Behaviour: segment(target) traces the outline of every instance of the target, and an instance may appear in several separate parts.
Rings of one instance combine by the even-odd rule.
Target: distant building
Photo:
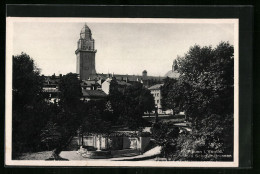
[[[52,75],[54,76],[43,76],[44,78],[43,87],[42,91],[46,101],[52,103],[58,102],[59,100],[58,96],[59,92],[58,85],[60,80],[59,76]]]
[[[109,94],[111,80],[113,80],[111,78],[107,78],[102,84],[102,90],[107,94]]]
[[[168,71],[165,75],[164,77],[175,78],[179,78],[180,74],[179,75],[177,61],[176,60],[173,61],[172,70]]]
[[[145,87],[151,90],[155,98],[155,103],[161,113],[161,95],[160,90],[158,86],[162,85],[164,77],[177,78],[179,77],[177,61],[175,60],[172,66],[172,70],[166,73],[165,77],[155,76],[149,76],[147,70],[144,70],[141,75],[132,75],[124,74],[126,75],[118,74],[105,74],[96,72],[95,55],[97,51],[95,48],[95,41],[92,37],[92,33],[89,27],[85,24],[80,32],[80,37],[77,43],[77,49],[75,52],[77,61],[76,66],[76,72],[79,76],[80,81],[81,79],[81,84],[83,96],[82,100],[96,100],[105,98],[104,94],[107,95],[109,94],[110,84],[112,78],[116,79],[119,85],[123,87],[130,85],[133,83],[138,82],[142,83]],[[45,77],[44,91],[48,96],[50,101],[52,102],[56,100],[59,92],[58,85],[60,76],[53,76],[49,77]],[[92,92],[96,90],[99,92]]]
[[[161,98],[162,100],[161,91],[161,86],[163,86],[163,84],[161,83],[154,85],[148,88],[151,92],[151,93],[154,97],[155,104],[158,109],[158,113],[163,113],[162,107],[161,104]],[[180,74],[179,75],[177,61],[175,60],[173,61],[172,70],[168,71],[165,75],[165,77],[174,78],[179,78]],[[168,113],[172,114],[172,111],[166,111],[166,113]]]
[[[96,72],[95,55],[97,51],[95,48],[95,41],[92,37],[92,33],[89,27],[85,24],[81,30],[80,33],[80,38],[77,43],[77,49],[75,52],[77,61],[76,66],[76,73],[80,75],[79,76],[80,80],[94,80],[96,81],[101,80],[105,81],[107,78],[111,78],[112,74],[107,73],[109,74],[98,73]],[[144,70],[141,75],[129,75],[113,74],[113,77],[120,81],[130,82],[131,81],[137,81],[143,83],[144,86],[148,87],[153,85],[162,81],[162,78],[157,76],[150,76],[146,75],[148,74],[146,70]]]
[[[112,78],[107,78],[102,84],[102,90],[107,94],[109,94],[111,81],[112,81]],[[122,81],[115,79],[120,89],[121,86],[121,88],[125,88],[126,86],[130,86],[131,84],[126,82],[128,81],[126,78],[126,81],[120,80]]]
[[[102,86],[102,80],[97,81],[93,80],[82,80],[80,85],[81,85],[82,92],[82,96],[81,100],[86,102],[92,100],[104,100],[107,98],[107,94],[106,93],[102,91],[101,84]],[[51,103],[54,103],[59,101],[59,99],[58,95],[60,91],[59,88],[59,86],[61,75],[59,76],[51,75],[53,76],[43,76],[44,80],[43,87],[43,93],[46,100]]]
[[[99,81],[91,80],[83,80],[82,79],[81,84],[82,89],[89,90],[96,90],[101,89],[101,84],[97,82]]]
[[[90,101],[90,100],[94,101],[101,100],[105,100],[107,98],[107,94],[104,91],[100,90],[90,90],[82,89],[82,93],[83,95],[81,99],[83,101]]]
[[[149,88],[148,88],[151,92],[152,96],[153,95],[155,103],[155,105],[158,109],[158,113],[163,113],[161,103],[161,98],[162,100],[161,93],[161,86],[163,86],[163,84],[157,84],[153,86],[152,86]]]

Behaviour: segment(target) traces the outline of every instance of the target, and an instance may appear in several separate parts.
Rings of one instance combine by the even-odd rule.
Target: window
[[[157,103],[159,103],[159,100],[157,100]]]

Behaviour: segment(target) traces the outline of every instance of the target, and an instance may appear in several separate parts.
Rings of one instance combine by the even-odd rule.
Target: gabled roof
[[[116,80],[117,84],[123,86],[130,86],[131,84],[124,81],[118,80]],[[105,81],[109,83],[111,83],[112,79],[111,78],[107,78]]]
[[[176,71],[171,70],[169,71],[165,74],[165,77],[174,78],[179,78],[180,74]]]
[[[89,86],[96,85],[96,81],[92,80],[82,80],[81,86]]]
[[[103,79],[101,79],[96,82],[100,85],[102,85],[102,83],[106,80]]]
[[[148,88],[150,90],[155,90],[160,89],[161,86],[163,86],[163,84],[157,84],[155,85],[154,85]]]

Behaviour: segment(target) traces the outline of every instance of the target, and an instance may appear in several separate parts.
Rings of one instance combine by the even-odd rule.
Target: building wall
[[[77,54],[77,70],[76,70],[80,75],[80,79],[83,80],[88,80],[91,75],[95,75],[96,74],[95,65],[95,51],[79,51]]]
[[[101,86],[102,90],[108,95],[109,94],[110,86],[110,82],[106,81],[104,81]]]
[[[150,139],[152,138],[148,137],[140,137],[140,144],[141,142],[140,147],[141,145],[140,150],[142,152],[144,152],[145,148],[147,147],[150,142]]]
[[[96,149],[100,148],[101,150],[105,150],[109,149],[114,150],[131,149],[135,149],[140,151],[143,152],[149,143],[150,141],[150,137],[126,137],[128,136],[120,137],[107,137],[101,136],[100,138],[97,134],[96,136],[84,136],[83,139],[83,146],[90,146]],[[80,136],[78,137],[74,137],[76,143],[77,142],[76,148],[82,145],[82,137]],[[75,145],[75,144],[74,142],[73,145]],[[71,148],[73,148],[72,145]],[[74,150],[75,148],[75,146],[74,146]],[[101,143],[100,141],[101,139]]]
[[[159,89],[154,89],[150,91],[152,92],[151,93],[154,97],[155,105],[156,105],[158,109],[158,113],[162,113],[161,104],[161,98],[162,100],[161,94],[161,90]]]
[[[77,53],[76,56],[77,61],[76,59],[77,62],[76,63],[76,73],[79,74],[80,74],[80,53]]]
[[[123,149],[127,149],[130,148],[131,142],[129,138],[130,137],[123,137]]]

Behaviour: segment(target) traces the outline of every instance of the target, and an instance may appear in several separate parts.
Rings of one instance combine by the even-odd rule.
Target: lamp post
[[[155,123],[159,122],[158,121],[158,106],[156,104],[155,109]]]

